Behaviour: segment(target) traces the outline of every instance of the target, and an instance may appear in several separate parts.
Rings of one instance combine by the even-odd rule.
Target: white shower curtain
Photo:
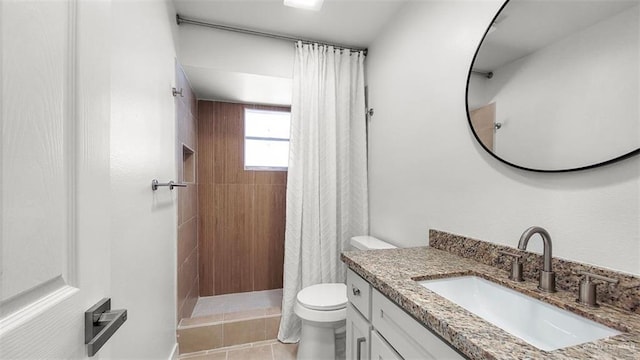
[[[282,317],[278,337],[282,342],[294,342],[299,340],[300,321],[293,311],[297,292],[304,287],[319,283],[344,282],[345,268],[340,259],[340,252],[348,247],[350,236],[368,234],[368,215],[366,151],[366,126],[363,71],[364,54],[325,46],[297,43],[294,66],[290,148],[287,184],[285,252]]]

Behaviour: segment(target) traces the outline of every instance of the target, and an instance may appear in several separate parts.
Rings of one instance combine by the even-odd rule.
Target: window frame
[[[289,126],[291,119],[291,113],[290,109],[265,109],[245,107],[243,111],[243,167],[245,171],[288,171],[288,157],[287,160],[287,166],[284,167],[280,166],[247,166],[247,149],[246,140],[263,141],[280,141],[290,143],[290,135],[286,138],[280,138],[256,136],[247,136],[247,128],[246,124],[247,120],[247,112],[279,113],[284,113],[289,114]]]

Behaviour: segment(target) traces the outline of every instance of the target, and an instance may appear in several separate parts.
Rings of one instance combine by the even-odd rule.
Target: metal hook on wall
[[[366,111],[366,115],[370,120],[371,118],[371,116],[372,118],[374,114],[374,110],[375,109],[371,108]]]
[[[184,89],[180,88],[179,92],[177,88],[173,87],[172,90],[172,94],[175,98],[178,95],[180,95],[180,97],[184,97],[183,92],[183,90]]]

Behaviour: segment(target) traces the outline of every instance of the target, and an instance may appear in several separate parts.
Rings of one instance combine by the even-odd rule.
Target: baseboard
[[[178,351],[178,345],[179,344],[175,343],[172,351],[168,359],[169,360],[177,360],[179,354]]]

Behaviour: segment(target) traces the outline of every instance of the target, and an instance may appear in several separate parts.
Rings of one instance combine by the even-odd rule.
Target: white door
[[[0,0],[1,85],[2,153],[1,193],[2,215],[1,277],[0,358],[86,358],[84,340],[84,311],[104,297],[109,297],[110,285],[109,192],[109,57],[99,56],[108,42],[109,5],[100,2]],[[127,306],[112,298],[114,308]],[[108,354],[108,345],[99,354]]]

